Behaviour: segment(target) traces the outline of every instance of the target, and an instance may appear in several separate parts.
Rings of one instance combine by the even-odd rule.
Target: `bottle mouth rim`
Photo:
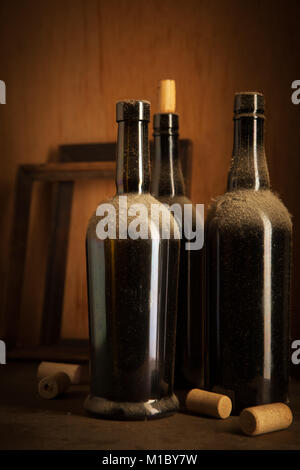
[[[176,113],[156,113],[153,117],[153,130],[157,132],[157,131],[162,132],[162,131],[174,133],[178,132],[179,126],[179,115]]]
[[[265,107],[264,98],[263,94],[258,92],[241,92],[239,93],[235,93],[234,102],[234,115],[259,115],[263,116]]]
[[[134,121],[132,122],[143,121],[150,122],[150,109],[151,105],[149,101],[143,100],[134,100],[121,100],[116,103],[116,122],[129,121]]]
[[[235,92],[235,96],[240,95],[257,95],[263,97],[264,97],[263,93],[255,91],[254,92],[250,91],[243,91],[241,92]]]

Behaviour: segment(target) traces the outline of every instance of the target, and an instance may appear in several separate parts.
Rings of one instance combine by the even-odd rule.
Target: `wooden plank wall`
[[[300,297],[299,283],[300,257],[300,206],[297,198],[300,152],[300,107],[291,103],[291,81],[300,78],[299,43],[299,1],[294,1],[182,0],[2,0],[0,6],[0,79],[7,83],[7,105],[0,105],[0,155],[1,160],[0,183],[0,282],[2,295],[7,268],[7,252],[12,209],[12,197],[17,165],[21,163],[41,163],[53,158],[58,145],[64,143],[113,141],[116,135],[115,101],[126,98],[149,99],[156,110],[156,85],[160,78],[173,78],[177,80],[178,108],[181,118],[181,136],[192,140],[194,144],[192,195],[194,202],[207,204],[210,198],[224,192],[232,145],[232,108],[234,91],[257,90],[265,93],[267,105],[267,122],[266,147],[273,187],[282,197],[294,217],[294,254],[293,337],[300,338],[300,318],[297,314]],[[82,183],[75,188],[76,209],[72,215],[72,242],[69,246],[63,332],[66,337],[87,335],[84,252],[82,247],[84,227],[93,207],[103,197],[113,193],[113,183],[103,188],[100,183]],[[28,290],[23,303],[27,316],[22,324],[26,331],[37,330],[35,290],[37,303],[41,303],[41,280],[34,269],[27,277]],[[40,242],[31,246],[31,255],[27,255],[33,266],[44,263],[44,245]],[[44,211],[42,232],[47,240],[47,217]],[[45,199],[47,189],[36,189],[41,201]],[[35,215],[37,228],[42,219]]]

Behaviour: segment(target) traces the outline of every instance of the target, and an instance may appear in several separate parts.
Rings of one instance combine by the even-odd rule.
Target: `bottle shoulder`
[[[172,214],[161,202],[149,193],[137,194],[139,193],[129,193],[127,194],[117,195],[99,204],[95,212],[89,221],[88,230],[88,235],[92,236],[96,233],[96,229],[99,223],[108,225],[113,228],[112,232],[116,234],[115,238],[119,239],[119,230],[126,230],[129,235],[129,229],[137,229],[137,233],[141,229],[149,229],[149,238],[161,238],[176,239],[180,238],[180,234],[178,226]],[[168,236],[168,229],[171,234]],[[161,221],[165,221],[166,226]]]
[[[258,191],[250,190],[229,191],[213,200],[208,209],[206,221],[206,227],[216,226],[221,230],[225,230],[231,227],[260,226],[264,226],[269,223],[272,227],[288,231],[292,231],[292,224],[291,217],[286,207],[277,195],[269,190],[260,190]]]

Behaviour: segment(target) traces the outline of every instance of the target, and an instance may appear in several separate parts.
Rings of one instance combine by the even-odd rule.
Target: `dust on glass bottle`
[[[245,407],[276,402],[288,402],[289,364],[290,275],[291,243],[292,224],[289,213],[278,197],[271,191],[264,147],[264,99],[262,94],[248,92],[236,94],[234,112],[234,142],[232,162],[228,177],[227,192],[213,201],[207,216],[205,236],[206,244],[206,305],[208,356],[208,385],[212,390],[225,392],[232,397],[235,412],[239,413]]]
[[[178,280],[179,248],[178,229],[174,219],[170,218],[171,229],[169,238],[164,238],[162,228],[151,216],[151,207],[160,203],[150,195],[150,168],[148,144],[148,124],[150,117],[150,102],[131,100],[117,103],[118,140],[117,144],[116,195],[100,210],[101,204],[90,221],[86,237],[90,339],[90,370],[91,376],[90,393],[85,402],[85,410],[101,416],[123,419],[143,419],[163,416],[177,409],[178,401],[173,391],[174,356],[176,312],[176,294]],[[105,216],[112,232],[107,237],[98,227],[104,220]],[[167,210],[159,205],[162,212]],[[146,228],[142,234],[142,227]]]
[[[202,274],[202,262],[203,254],[202,245],[197,249],[188,249],[189,241],[185,234],[184,225],[187,221],[184,217],[185,206],[191,207],[191,226],[195,231],[196,223],[196,207],[186,195],[179,151],[179,116],[175,111],[175,80],[162,80],[160,83],[159,94],[160,112],[154,115],[153,123],[154,153],[152,160],[152,169],[151,192],[159,200],[170,207],[178,205],[181,210],[181,217],[177,221],[181,229],[182,234],[180,250],[180,257],[176,338],[175,368],[174,383],[176,389],[184,389],[204,386],[204,328]]]

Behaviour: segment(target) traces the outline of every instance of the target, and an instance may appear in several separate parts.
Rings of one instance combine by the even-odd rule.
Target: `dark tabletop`
[[[98,419],[86,415],[83,409],[83,402],[89,388],[84,385],[72,386],[63,397],[53,400],[44,400],[38,396],[36,375],[37,363],[21,362],[9,362],[5,365],[0,365],[0,449],[105,449],[110,450],[161,449],[208,449],[285,449],[289,450],[300,449],[300,382],[291,383],[291,406],[295,420],[289,429],[255,437],[247,437],[240,433],[238,416],[222,420],[192,415],[180,412],[169,417],[150,421],[114,421]]]

